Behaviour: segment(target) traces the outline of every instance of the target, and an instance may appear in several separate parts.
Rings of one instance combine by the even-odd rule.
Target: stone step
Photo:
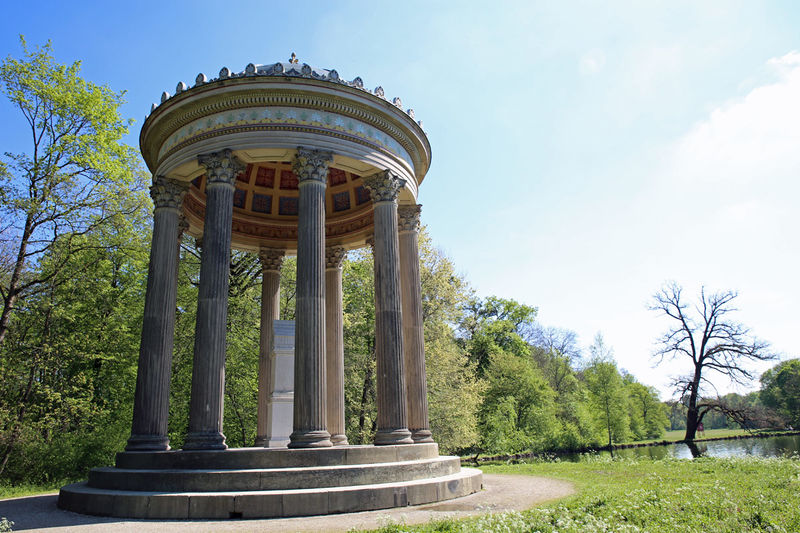
[[[431,459],[438,456],[438,445],[434,443],[421,443],[419,444],[378,446],[366,445],[354,445],[319,448],[292,449],[286,448],[240,448],[224,450],[191,451],[177,450],[154,452],[119,452],[116,457],[116,467],[127,469],[233,469],[238,470],[262,468],[281,468],[317,466],[367,464],[414,460]]]
[[[246,491],[321,488],[386,483],[439,477],[456,473],[460,468],[460,458],[443,456],[431,459],[369,464],[235,470],[193,469],[146,469],[95,468],[89,472],[88,485],[94,488],[119,490],[182,491],[198,492],[213,491]]]
[[[443,476],[417,480],[365,485],[307,489],[209,492],[165,492],[129,491],[93,488],[83,482],[62,487],[57,506],[68,511],[103,516],[162,519],[264,518],[318,515],[364,511],[430,503],[464,496],[480,490],[482,485],[482,472],[476,469],[462,468],[459,472]]]

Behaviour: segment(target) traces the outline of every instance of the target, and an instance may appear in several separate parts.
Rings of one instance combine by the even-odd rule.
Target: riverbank
[[[617,450],[673,445],[687,443],[681,438],[638,441],[627,443],[615,444],[611,446],[589,447],[572,451],[530,452],[525,452],[513,454],[475,455],[461,457],[462,464],[477,466],[485,463],[515,461],[529,459],[542,459],[553,460],[569,456],[602,452],[612,452]],[[800,431],[782,431],[762,430],[750,432],[743,430],[708,430],[706,436],[694,439],[693,443],[698,444],[707,442],[792,436],[800,436]],[[684,432],[669,432],[675,434]]]
[[[693,461],[671,459],[659,460],[624,460],[594,457],[580,463],[562,462],[542,462],[482,466],[485,472],[495,474],[520,474],[572,481],[578,489],[578,494],[566,499],[522,512],[503,513],[465,520],[442,520],[418,526],[390,524],[376,531],[383,533],[396,533],[401,531],[478,533],[483,531],[577,533],[600,531],[639,531],[671,533],[675,531],[730,532],[759,531],[787,532],[800,531],[800,460],[792,458],[731,457],[727,458],[700,458]]]

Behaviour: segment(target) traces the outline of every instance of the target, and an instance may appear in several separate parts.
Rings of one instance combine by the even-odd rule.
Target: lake
[[[746,456],[785,457],[794,454],[800,454],[800,435],[758,438],[745,438],[739,439],[697,442],[695,454],[713,457]],[[684,443],[665,445],[657,445],[633,448],[627,448],[614,450],[613,455],[617,457],[630,458],[646,458],[653,459],[676,458],[689,459],[694,456],[691,448]],[[580,454],[560,455],[561,460],[579,461],[584,457]],[[611,451],[597,452],[597,456],[611,456]]]

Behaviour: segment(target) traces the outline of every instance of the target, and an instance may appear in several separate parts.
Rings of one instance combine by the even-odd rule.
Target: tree
[[[134,150],[118,141],[128,132],[129,121],[121,118],[118,111],[124,95],[80,78],[80,61],[67,66],[55,63],[50,43],[29,51],[24,40],[20,38],[25,57],[21,61],[8,56],[0,65],[0,90],[22,114],[31,141],[28,153],[5,153],[0,166],[0,209],[2,249],[10,255],[3,258],[4,270],[0,278],[0,296],[2,303],[0,314],[0,347],[5,341],[12,316],[21,296],[45,291],[55,283],[64,282],[79,274],[81,270],[69,270],[72,257],[96,244],[96,240],[80,238],[134,212],[142,205],[142,197],[133,198],[129,191],[141,188]],[[45,255],[49,258],[46,268],[36,268]]]
[[[753,379],[752,371],[743,366],[748,362],[773,360],[777,357],[769,351],[769,344],[750,335],[749,329],[729,318],[736,309],[732,304],[737,296],[737,292],[729,291],[706,294],[705,289],[701,289],[699,301],[692,311],[682,299],[682,288],[675,283],[669,283],[654,295],[650,309],[661,313],[671,320],[671,325],[658,341],[659,347],[654,355],[661,364],[665,359],[688,358],[692,365],[690,373],[675,380],[676,391],[687,409],[685,441],[694,441],[697,428],[707,412],[720,409],[720,401],[706,401],[702,399],[703,385],[711,385],[706,374],[712,372],[723,375],[733,382],[743,384]]]
[[[608,446],[612,446],[613,440],[621,441],[627,438],[629,431],[629,420],[627,406],[627,398],[623,380],[613,359],[613,351],[605,345],[602,336],[598,333],[590,350],[592,357],[590,364],[584,371],[584,376],[589,393],[589,399],[599,425],[607,435]]]
[[[760,397],[763,404],[776,410],[794,427],[800,427],[800,359],[792,359],[782,362],[763,373],[760,379],[762,386]]]

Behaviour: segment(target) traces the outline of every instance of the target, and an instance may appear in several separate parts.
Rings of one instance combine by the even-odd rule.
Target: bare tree
[[[772,360],[778,357],[769,351],[769,344],[752,336],[748,328],[732,320],[729,315],[737,310],[732,303],[738,295],[734,290],[706,295],[705,288],[701,289],[699,303],[692,309],[682,299],[682,288],[674,282],[667,284],[654,295],[650,309],[661,313],[672,320],[671,326],[658,340],[659,347],[654,355],[660,364],[666,358],[689,358],[692,362],[692,372],[675,380],[676,390],[687,409],[685,441],[694,440],[697,429],[705,414],[712,410],[720,410],[720,400],[705,401],[701,396],[704,386],[712,385],[706,376],[706,371],[714,372],[727,377],[734,383],[744,384],[754,379],[755,375],[744,366],[747,362]]]

